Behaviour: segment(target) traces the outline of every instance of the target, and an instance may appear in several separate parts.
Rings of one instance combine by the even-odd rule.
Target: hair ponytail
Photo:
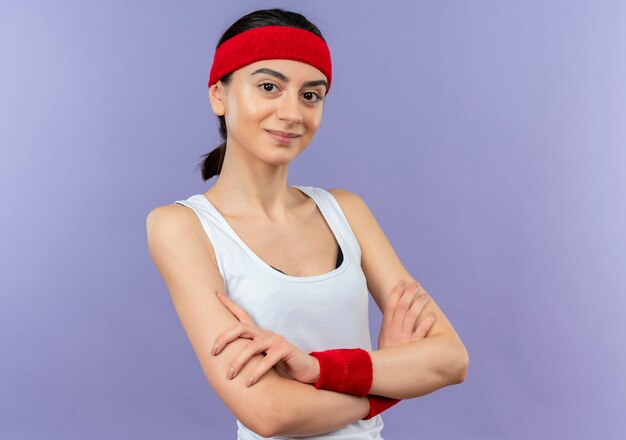
[[[219,132],[223,142],[217,147],[208,153],[202,156],[202,160],[198,165],[201,169],[201,173],[203,181],[207,181],[214,176],[220,174],[226,152],[227,138],[227,132],[225,120],[225,117],[222,115],[218,117],[220,123]],[[221,79],[228,83],[230,79],[230,74]]]

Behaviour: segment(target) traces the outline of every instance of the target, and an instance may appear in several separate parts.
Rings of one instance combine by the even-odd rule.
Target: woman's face
[[[233,72],[229,86],[224,86],[220,81],[210,88],[210,97],[213,110],[217,115],[224,115],[228,132],[228,146],[241,147],[259,159],[277,165],[287,164],[299,155],[309,144],[320,125],[323,112],[323,102],[327,78],[320,70],[308,64],[291,60],[274,59],[258,61]],[[271,135],[270,131],[288,133],[295,137],[288,142],[283,137]]]

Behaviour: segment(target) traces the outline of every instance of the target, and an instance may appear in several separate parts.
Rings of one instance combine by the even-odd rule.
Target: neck
[[[282,163],[269,163],[254,156],[247,150],[232,142],[227,145],[226,151],[220,174],[214,184],[207,192],[219,205],[225,215],[237,216],[242,215],[255,217],[277,222],[284,221],[290,208],[294,206],[297,196],[287,184],[288,168],[288,162]]]

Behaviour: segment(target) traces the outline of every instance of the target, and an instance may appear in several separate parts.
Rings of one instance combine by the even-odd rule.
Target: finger
[[[404,292],[406,285],[406,280],[401,279],[392,290],[384,305],[383,316],[381,326],[384,327],[389,324],[393,318],[394,313],[397,303]]]
[[[416,295],[416,287],[415,282],[408,285],[403,294],[396,305],[391,325],[392,331],[397,333],[402,331],[402,325],[406,314],[410,308],[413,301]]]
[[[251,375],[247,378],[246,385],[250,387],[251,386],[258,382],[260,378],[281,361],[286,354],[282,346],[280,345],[271,345],[273,346],[266,351],[266,356],[258,363]]]
[[[288,371],[290,371],[286,366],[285,362],[281,360],[274,365],[274,369],[281,377],[288,378],[292,378]],[[258,381],[258,379],[254,382]],[[256,376],[259,377],[261,376]]]
[[[212,354],[215,355],[219,354],[224,347],[229,343],[240,337],[253,339],[259,335],[261,331],[258,327],[245,323],[239,322],[221,333],[216,337],[214,345],[212,349]]]
[[[418,288],[415,292],[416,297],[414,301],[405,315],[402,325],[402,332],[407,335],[411,335],[415,329],[418,318],[427,303],[429,299],[428,295],[422,294],[418,296]]]
[[[246,345],[233,362],[230,369],[227,374],[227,379],[234,379],[246,363],[255,355],[270,349],[275,338],[270,337],[266,337],[258,340],[253,340]]]
[[[220,292],[216,291],[217,296],[221,303],[242,322],[253,322],[247,312],[239,306],[232,300],[228,297]]]
[[[413,341],[425,338],[428,332],[432,327],[435,321],[436,317],[436,312],[431,312],[426,315],[423,321],[419,324],[417,328],[413,334],[412,339]]]

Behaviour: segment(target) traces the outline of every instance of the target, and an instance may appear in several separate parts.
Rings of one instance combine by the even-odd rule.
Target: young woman
[[[288,167],[310,143],[321,123],[324,101],[332,83],[331,55],[319,29],[300,14],[280,9],[254,11],[235,22],[221,38],[216,49],[209,81],[209,97],[213,112],[219,117],[223,144],[205,156],[202,172],[205,181],[218,174],[216,182],[205,192],[153,210],[146,219],[150,253],[167,286],[177,312],[209,383],[236,417],[239,439],[299,437],[349,439],[381,439],[382,411],[404,399],[417,397],[465,380],[468,363],[468,352],[443,312],[403,266],[364,200],[351,191],[287,185]],[[384,314],[377,349],[372,350],[368,320],[368,291]]]

